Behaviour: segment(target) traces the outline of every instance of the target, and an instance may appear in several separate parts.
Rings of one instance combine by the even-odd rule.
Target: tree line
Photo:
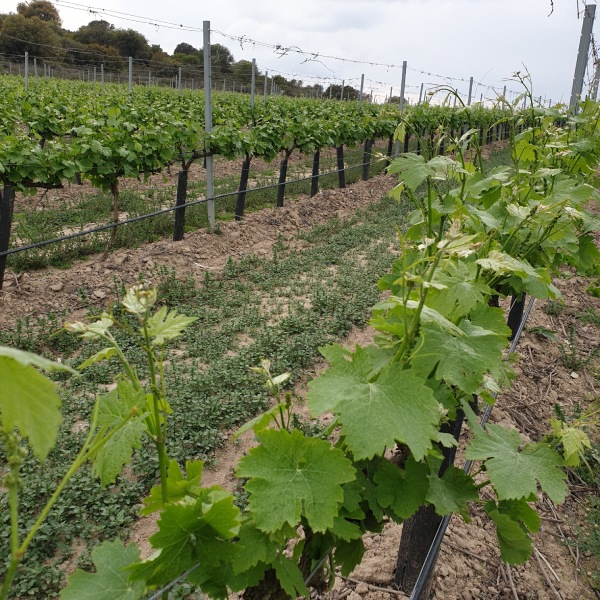
[[[203,49],[182,41],[176,46],[171,56],[157,44],[151,44],[144,35],[133,29],[118,28],[105,20],[93,20],[74,31],[64,30],[59,11],[49,0],[32,0],[18,4],[16,13],[0,14],[0,54],[14,58],[23,57],[27,51],[31,57],[42,57],[60,67],[82,69],[99,68],[102,64],[106,72],[119,72],[127,67],[128,56],[134,58],[136,69],[151,70],[153,77],[168,78],[177,76],[181,67],[185,77],[198,77],[203,67]],[[211,44],[211,65],[215,82],[221,79],[238,84],[238,91],[251,83],[252,63],[247,60],[236,61],[230,50],[221,44]],[[306,85],[299,79],[287,79],[281,75],[273,75],[273,80],[279,93],[291,96],[307,95],[340,98],[341,86],[335,85],[326,88],[319,84]],[[344,99],[354,99],[358,97],[358,90],[346,85],[344,92]],[[264,82],[264,74],[256,70],[257,86]]]

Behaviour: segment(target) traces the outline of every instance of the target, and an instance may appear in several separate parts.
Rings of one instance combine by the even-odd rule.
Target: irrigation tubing
[[[61,242],[115,228],[124,225],[169,213],[180,209],[232,196],[237,196],[239,192],[237,191],[217,195],[188,202],[183,205],[170,207],[151,213],[104,225],[52,239],[26,245],[0,252],[0,257],[42,247],[48,245]],[[341,172],[359,168],[371,163],[373,161],[370,161],[349,166],[344,169],[339,169],[319,174],[319,178]],[[247,189],[247,193],[249,193],[277,188],[282,184],[277,183],[269,185]],[[285,186],[297,183],[312,180],[312,174],[306,177],[285,182]]]
[[[452,514],[444,517],[438,528],[411,594],[409,600],[419,600],[427,582],[430,574],[436,562],[442,541],[450,521]],[[514,338],[510,345],[509,352],[514,352],[536,299],[531,298],[526,308]],[[483,428],[486,424],[494,407],[488,404],[485,409],[481,418],[480,423]],[[465,473],[469,472],[473,462],[472,460],[468,460],[463,464],[463,469]],[[496,399],[497,393],[492,395]]]

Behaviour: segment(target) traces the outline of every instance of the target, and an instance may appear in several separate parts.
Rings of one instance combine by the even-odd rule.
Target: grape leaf
[[[100,478],[102,487],[114,482],[124,465],[130,462],[133,450],[141,447],[141,438],[146,429],[145,418],[147,414],[142,411],[145,407],[145,392],[141,389],[134,388],[130,381],[121,380],[117,383],[117,388],[105,396],[98,399],[98,424],[101,428],[105,428],[107,434],[116,429],[115,433],[109,437],[93,459],[93,471]]]
[[[329,410],[339,415],[343,434],[349,447],[357,460],[384,453],[386,448],[392,447],[398,441],[407,445],[417,459],[422,458],[431,446],[431,440],[436,439],[439,420],[441,415],[439,406],[432,392],[412,370],[402,370],[398,364],[390,364],[381,370],[376,380],[370,381],[368,376],[373,370],[372,358],[365,350],[359,348],[351,355],[352,362],[339,363],[309,384],[309,408],[315,416]]]
[[[290,433],[285,430],[266,430],[258,436],[261,445],[249,451],[249,455],[241,459],[236,473],[240,477],[250,478],[244,487],[250,494],[249,507],[258,528],[267,532],[275,532],[287,523],[294,527],[303,515],[313,531],[324,531],[331,526],[345,495],[340,484],[354,480],[355,472],[350,461],[344,457],[342,452],[323,440],[304,437],[300,431],[294,430]]]
[[[252,522],[247,522],[242,525],[239,534],[239,544],[241,551],[235,555],[232,566],[234,573],[239,574],[244,572],[254,567],[260,563],[270,564],[274,561],[277,554],[277,544],[272,541],[270,537],[263,532],[256,528]]]
[[[539,278],[538,272],[527,262],[513,257],[508,254],[495,250],[491,250],[487,257],[479,259],[475,262],[484,269],[490,270],[498,274],[506,274],[513,273],[523,279],[530,277],[535,279]]]
[[[125,547],[120,539],[113,541],[107,541],[92,550],[91,554],[92,560],[96,569],[96,573],[89,573],[77,569],[69,578],[67,587],[63,589],[60,596],[61,600],[138,600],[144,596],[145,584],[141,581],[129,581],[130,574],[126,567],[139,562],[140,552],[135,543]]]
[[[358,539],[362,538],[363,532],[361,528],[356,523],[352,522],[341,516],[334,517],[334,523],[331,530],[338,538],[346,541],[350,541],[353,539]]]
[[[527,534],[519,524],[513,520],[506,514],[502,514],[497,510],[488,510],[486,511],[496,526],[499,545],[502,560],[512,565],[524,564],[528,559],[531,554],[532,548],[532,544],[531,540]]]
[[[492,500],[485,505],[492,511],[495,507],[502,514],[506,514],[513,520],[520,523],[530,531],[534,533],[540,530],[541,520],[539,515],[530,505],[525,498],[515,500],[503,500],[499,502],[497,506]]]
[[[158,523],[159,531],[149,538],[153,548],[159,548],[160,552],[144,562],[134,566],[132,570],[132,578],[145,580],[148,585],[159,585],[168,583],[192,566],[199,562],[208,568],[233,558],[235,551],[234,546],[228,541],[238,534],[241,522],[240,511],[234,504],[232,495],[222,490],[203,490],[198,499],[187,498],[175,504],[167,504],[161,514]]]
[[[199,491],[203,472],[203,461],[199,460],[193,461],[186,461],[186,472],[187,476],[184,476],[180,467],[176,460],[170,459],[168,468],[167,489],[169,502],[176,502],[187,496],[197,496]],[[143,515],[149,515],[162,509],[164,504],[161,484],[152,488],[149,496],[143,500],[145,506],[139,513]]]
[[[61,420],[59,409],[61,402],[54,383],[36,370],[31,364],[37,364],[27,358],[25,364],[18,358],[14,358],[9,354],[3,353],[0,357],[0,378],[2,388],[0,392],[0,424],[6,433],[11,433],[16,427],[23,437],[27,438],[35,455],[41,459],[45,458],[56,441]]]
[[[341,540],[337,542],[334,554],[335,563],[340,566],[340,571],[343,577],[347,577],[362,561],[365,551],[365,547],[362,539],[354,539],[348,542]]]
[[[435,175],[435,170],[426,163],[423,156],[412,153],[404,153],[397,158],[388,166],[388,172],[392,174],[398,174],[401,181],[408,189],[414,190],[429,177]]]
[[[91,356],[77,367],[79,370],[83,370],[91,365],[101,361],[110,359],[113,356],[117,354],[116,348],[112,347],[108,347],[103,349]]]
[[[74,375],[79,375],[76,370],[65,364],[47,359],[34,353],[20,350],[4,346],[0,346],[0,357],[10,358],[18,362],[24,366],[35,366],[49,373],[58,372],[68,372]]]
[[[427,464],[416,462],[412,456],[407,459],[404,470],[387,460],[381,462],[374,476],[374,480],[377,485],[376,491],[378,500],[382,507],[391,509],[395,516],[400,520],[404,520],[411,516],[424,503],[429,485]]]
[[[197,317],[189,317],[179,314],[174,310],[167,312],[167,307],[165,305],[148,319],[147,326],[148,334],[153,338],[152,342],[152,346],[162,346],[168,341],[174,339],[179,336],[188,325],[197,320]]]
[[[280,554],[273,563],[277,577],[282,587],[291,598],[296,598],[299,596],[309,598],[310,594],[304,582],[303,576],[296,563],[285,556]]]
[[[477,326],[464,318],[459,324],[459,328],[464,335],[455,335],[425,326],[421,328],[420,343],[413,354],[411,363],[416,372],[422,377],[427,378],[433,370],[437,380],[443,380],[450,385],[454,385],[467,394],[474,394],[481,385],[485,374],[494,370],[502,359],[502,351],[506,344],[506,338],[495,333]]]
[[[487,285],[476,279],[476,265],[472,263],[445,261],[440,270],[435,273],[434,282],[444,284],[447,289],[439,291],[430,290],[427,299],[427,304],[448,319],[455,322],[458,318],[468,315],[478,303],[484,303],[486,295],[491,295],[491,290]]]
[[[466,450],[466,458],[476,460],[486,460],[486,470],[500,500],[517,499],[537,493],[536,481],[555,503],[562,503],[567,495],[566,475],[561,468],[564,464],[558,453],[545,444],[529,443],[519,451],[522,440],[520,434],[516,431],[492,424],[487,426],[487,432],[475,429],[475,437]]]
[[[434,505],[436,514],[443,516],[459,512],[465,521],[469,521],[468,502],[472,502],[477,501],[479,497],[477,488],[474,483],[472,478],[462,470],[451,465],[447,468],[442,477],[435,475],[430,475],[429,480],[429,490],[427,494],[427,501]]]

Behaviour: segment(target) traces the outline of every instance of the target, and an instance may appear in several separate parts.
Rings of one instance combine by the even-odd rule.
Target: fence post
[[[362,74],[361,77],[360,89],[359,94],[359,107],[362,103],[363,96],[364,80],[364,74]]]
[[[263,100],[264,103],[266,103],[267,99],[267,95],[268,75],[268,69],[265,73],[264,80]]]
[[[344,148],[342,144],[336,148],[337,165],[338,175],[338,188],[346,188],[345,177],[344,154]]]
[[[251,157],[247,154],[243,162],[237,198],[235,214],[235,220],[240,221],[243,217],[245,209],[245,200],[250,168]]]
[[[313,197],[318,193],[319,189],[319,182],[320,160],[320,150],[316,150],[313,157],[313,164],[311,182],[311,189],[310,196]]]
[[[580,39],[578,52],[569,107],[571,111],[575,114],[578,108],[578,104],[581,97],[585,72],[588,60],[589,50],[596,8],[596,4],[585,4],[584,17]]]
[[[205,131],[208,135],[212,132],[212,128],[211,67],[210,26],[210,21],[203,21],[204,87],[205,111]],[[209,227],[214,228],[215,222],[214,183],[214,166],[212,153],[209,147],[205,162],[206,166],[206,180],[207,186],[206,191]]]
[[[276,207],[283,207],[284,203],[285,185],[287,176],[287,172],[289,156],[286,151],[285,157],[281,160],[280,165],[280,169],[278,185]]]
[[[25,89],[26,93],[28,91],[29,77],[29,57],[28,52],[25,52],[24,66],[25,82]]]
[[[467,105],[471,105],[473,88],[473,77],[470,77],[469,88],[468,96]]]
[[[9,185],[5,185],[2,191],[0,191],[0,252],[4,252],[8,250],[9,246],[13,212],[14,204],[14,188]],[[7,259],[7,255],[0,256],[0,289],[2,289]]]
[[[128,87],[130,93],[132,91],[133,81],[133,61],[132,57],[129,57],[128,60],[129,71],[128,74]]]
[[[176,201],[177,210],[175,210],[175,217],[173,241],[181,241],[184,237],[185,215],[185,207],[187,196],[188,170],[181,170],[178,174],[177,194]]]
[[[345,85],[345,80],[342,80],[342,83],[340,96],[340,100],[343,100],[344,89]]]
[[[399,107],[400,111],[402,111],[404,106],[404,99],[406,82],[407,62],[405,59],[402,66],[402,73],[400,94]],[[400,148],[400,143],[398,140],[395,145],[394,152],[394,157],[398,157]],[[405,134],[408,135],[408,132]]]
[[[370,170],[371,152],[371,148],[374,140],[365,140],[363,153],[362,168],[362,180],[366,182],[369,178]]]
[[[251,91],[250,96],[251,94],[250,102],[251,108],[254,108],[255,104],[255,82],[256,66],[256,62],[255,58],[252,59],[251,68]]]

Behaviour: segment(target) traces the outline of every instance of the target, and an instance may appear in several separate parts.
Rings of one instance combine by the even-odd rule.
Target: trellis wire
[[[169,213],[181,209],[181,206],[173,206],[161,210],[116,222],[99,226],[94,228],[39,242],[0,252],[0,257],[22,252],[84,236],[104,231],[135,222]],[[188,202],[182,206],[188,207],[206,203],[210,200],[216,200],[233,196],[237,196],[237,191],[216,195],[210,198],[203,198]],[[278,188],[280,183],[270,184],[270,185],[252,188],[247,191],[249,193],[271,189]],[[290,181],[286,181],[286,186],[291,184],[304,182],[313,179],[312,175]],[[345,170],[357,169],[371,163],[371,161],[348,166]],[[336,170],[320,173],[318,177],[322,177],[339,173],[340,169],[334,169]]]

